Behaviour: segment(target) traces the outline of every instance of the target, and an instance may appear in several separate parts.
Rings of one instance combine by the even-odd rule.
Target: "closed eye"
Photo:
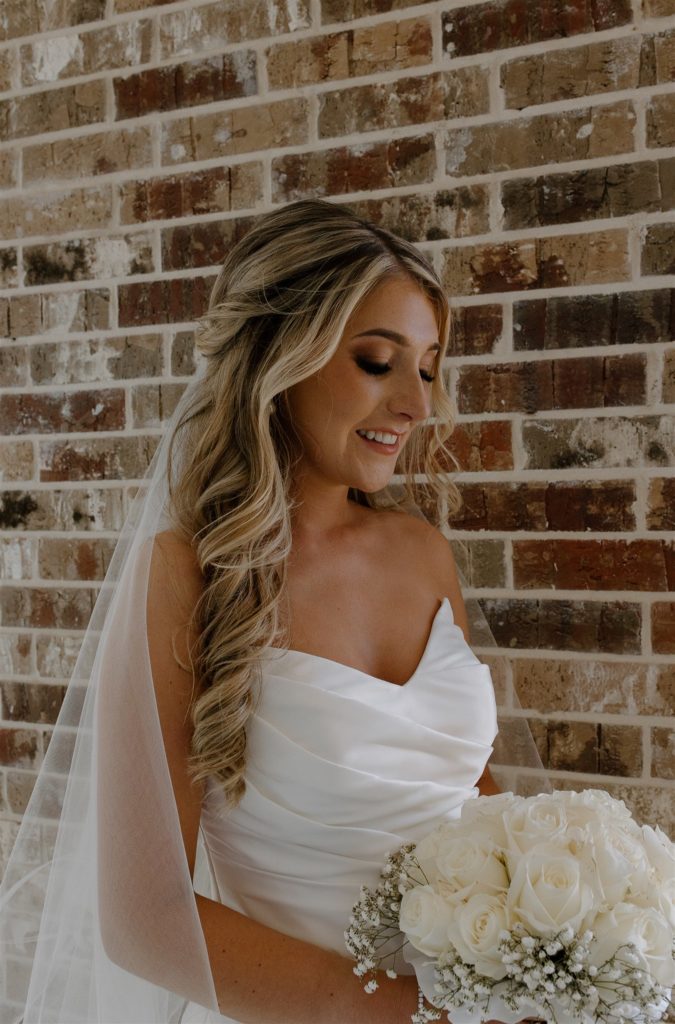
[[[357,365],[366,372],[373,375],[381,375],[385,374],[391,370],[390,364],[374,362],[361,357],[356,358]],[[431,374],[427,371],[421,370],[420,375],[425,382],[432,382],[436,376]]]

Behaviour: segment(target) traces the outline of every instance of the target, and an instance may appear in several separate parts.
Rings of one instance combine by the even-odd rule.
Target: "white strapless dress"
[[[237,808],[227,811],[218,785],[207,785],[201,818],[195,888],[199,892],[277,930],[348,956],[343,935],[362,884],[376,886],[387,853],[431,830],[442,819],[458,816],[463,802],[478,795],[476,784],[490,755],[497,730],[496,704],[489,667],[477,659],[453,619],[450,601],[444,598],[437,612],[420,663],[406,684],[396,685],[349,666],[306,652],[269,648],[264,663],[261,699],[248,731],[246,793]],[[190,1003],[181,1018],[184,1024],[238,1024],[231,1019]],[[413,968],[398,958],[397,969],[411,974]]]

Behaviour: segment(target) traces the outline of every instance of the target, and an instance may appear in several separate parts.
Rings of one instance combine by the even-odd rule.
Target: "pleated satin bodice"
[[[264,660],[261,700],[248,728],[246,792],[238,807],[227,811],[216,780],[207,781],[199,836],[208,864],[212,898],[283,932],[347,955],[343,934],[361,885],[376,885],[386,854],[404,842],[421,837],[443,818],[457,816],[464,801],[477,795],[475,786],[490,754],[498,726],[490,669],[476,658],[453,619],[450,601],[444,598],[437,612],[419,665],[406,684],[396,685],[349,666],[306,652],[268,648]]]

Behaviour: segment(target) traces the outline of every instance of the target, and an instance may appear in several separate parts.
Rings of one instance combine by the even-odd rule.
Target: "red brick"
[[[121,327],[149,325],[155,326],[161,323],[187,322],[196,320],[207,310],[210,294],[216,274],[206,277],[202,276],[195,278],[178,278],[120,285],[118,289],[119,305],[119,317],[118,322]]]
[[[0,609],[3,625],[25,628],[82,629],[86,627],[90,618],[95,598],[96,592],[83,587],[69,588],[10,587],[6,586],[0,592]]]
[[[142,478],[149,465],[158,443],[158,437],[136,436],[116,437],[113,442],[109,438],[67,441],[46,441],[40,445],[40,481],[105,480],[124,480]]]
[[[653,530],[675,530],[675,477],[662,477],[660,478],[653,478],[649,480],[647,516],[647,528]]]
[[[273,195],[275,202],[302,198],[306,196],[321,196],[430,182],[434,177],[436,165],[435,143],[432,134],[415,138],[404,138],[393,141],[347,146],[309,153],[293,154],[272,158]]]
[[[220,265],[230,249],[247,233],[258,218],[254,217],[242,217],[218,221],[210,220],[202,223],[188,224],[166,228],[161,231],[162,269],[179,271],[190,268]]]
[[[593,651],[617,654],[641,654],[641,609],[639,604],[619,601],[525,600],[506,598],[481,598],[481,606],[499,646],[509,649],[547,649],[589,652]]]
[[[636,501],[635,484],[631,482],[604,480],[585,483],[574,481],[540,482],[458,483],[464,506],[449,521],[455,530],[538,531],[555,530],[580,531],[631,530],[635,528],[634,506]]]
[[[675,654],[675,602],[655,602],[651,607],[652,648],[655,654]]]
[[[524,0],[493,0],[489,2],[451,10],[442,15],[444,51],[455,57],[529,44],[546,40],[613,28],[630,23],[632,19],[631,0],[543,0],[535,6]]]
[[[570,540],[550,538],[544,541],[532,540],[513,541],[514,586],[521,589],[532,588],[657,591],[675,589],[675,545],[660,541],[634,540]]]
[[[116,119],[134,118],[153,113],[185,108],[196,105],[248,97],[257,93],[256,67],[256,55],[254,51],[243,50],[227,54],[218,54],[211,57],[169,66],[148,69],[131,75],[114,77],[113,82],[116,105]]]
[[[447,444],[453,456],[463,471],[470,472],[485,470],[507,470],[513,468],[513,460],[510,422],[493,420],[473,423],[464,422],[456,426]],[[457,467],[451,463],[446,467],[452,472]]]
[[[5,434],[42,433],[77,431],[120,430],[125,427],[125,395],[122,389],[102,389],[95,391],[86,391],[51,393],[37,392],[26,394],[0,394],[0,432]]]
[[[513,308],[513,327],[514,348],[520,350],[533,350],[667,342],[675,338],[675,289],[666,288],[633,292],[626,291],[595,295],[591,294],[528,300],[515,302]]]
[[[453,307],[451,318],[451,331],[448,349],[448,355],[475,355],[492,353],[502,336],[503,320],[503,311],[500,305],[478,306]]]
[[[471,365],[461,368],[457,385],[458,408],[461,413],[516,411],[530,413],[543,409],[560,409],[644,404],[646,397],[646,360],[644,355],[638,354],[624,357],[573,358],[545,361]]]

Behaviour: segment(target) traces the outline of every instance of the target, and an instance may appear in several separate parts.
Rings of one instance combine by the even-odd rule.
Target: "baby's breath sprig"
[[[408,890],[426,879],[414,855],[415,843],[409,842],[388,854],[380,875],[380,882],[374,890],[364,885],[360,888],[360,897],[353,907],[348,929],[343,933],[347,948],[357,961],[354,972],[359,978],[368,977],[363,987],[367,993],[373,993],[379,986],[376,974],[390,958],[392,965],[386,968],[386,976],[396,978],[396,956],[407,942],[398,925],[402,896]]]

